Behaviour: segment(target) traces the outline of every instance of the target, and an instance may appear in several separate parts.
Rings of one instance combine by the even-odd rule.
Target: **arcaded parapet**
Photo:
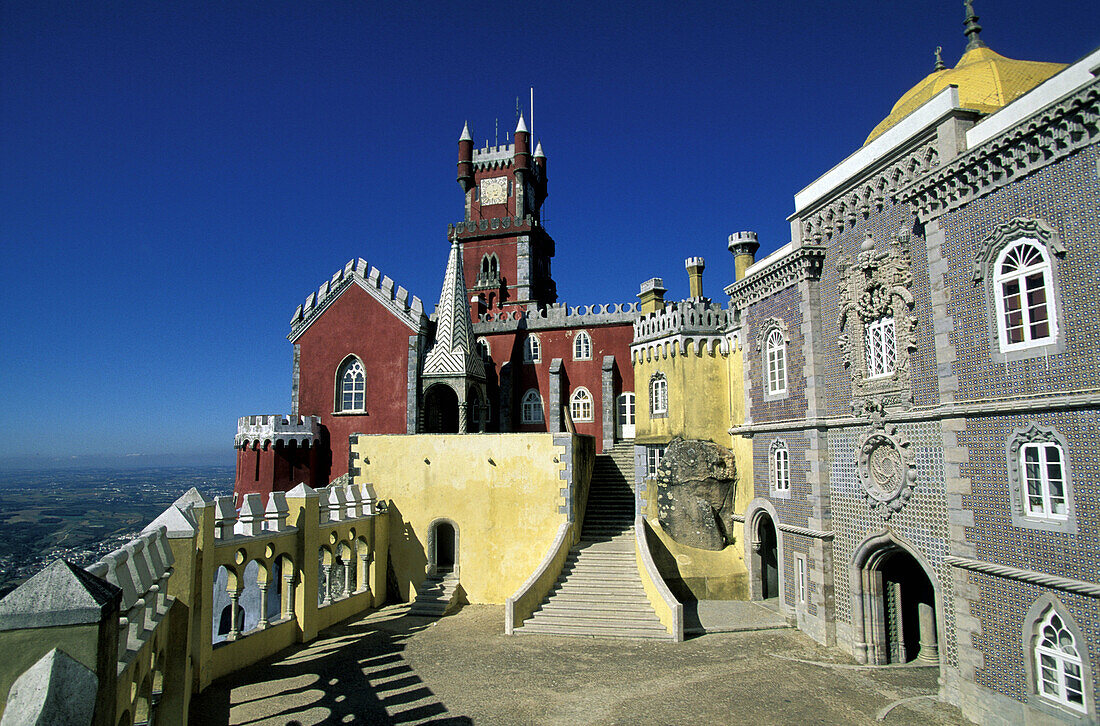
[[[253,415],[239,417],[235,442],[237,448],[252,446],[267,446],[277,444],[287,445],[293,442],[300,446],[307,447],[315,444],[319,436],[321,423],[319,416],[302,416],[290,414],[277,415]]]

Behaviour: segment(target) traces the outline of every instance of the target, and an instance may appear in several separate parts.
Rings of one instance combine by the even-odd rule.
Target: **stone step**
[[[596,613],[588,614],[582,611],[569,611],[553,612],[537,611],[532,618],[532,622],[542,624],[554,624],[568,626],[601,627],[613,627],[628,630],[638,630],[642,631],[651,630],[655,628],[665,630],[651,610],[648,614],[639,615],[634,613],[613,614],[606,616]]]
[[[645,629],[623,628],[612,625],[602,626],[589,626],[527,622],[520,628],[516,629],[515,633],[525,635],[544,634],[564,636],[603,637],[616,637],[620,638],[672,640],[672,636],[661,626]]]
[[[618,616],[625,617],[640,617],[647,618],[653,615],[652,608],[648,601],[636,602],[618,602],[614,603],[600,602],[567,600],[562,602],[550,602],[541,606],[537,613],[551,613],[580,614],[590,617],[598,617],[613,618]]]

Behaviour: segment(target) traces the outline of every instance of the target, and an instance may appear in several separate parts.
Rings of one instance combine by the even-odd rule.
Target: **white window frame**
[[[666,445],[646,445],[646,477],[651,479],[656,478],[660,465],[663,460],[666,448]]]
[[[1004,353],[1049,345],[1056,342],[1058,334],[1057,308],[1053,283],[1053,266],[1046,246],[1033,238],[1023,237],[1006,244],[995,259],[993,267],[993,292],[995,307],[996,327],[1000,351]],[[1017,300],[1022,339],[1014,342],[1009,339],[1009,327],[1006,320],[1006,287],[1014,283],[1018,286],[1015,296]],[[1038,261],[1005,273],[1003,268],[1009,255],[1024,248],[1033,251]],[[1046,317],[1047,335],[1036,336],[1032,329],[1035,324],[1033,317],[1040,307]],[[1041,305],[1025,304],[1025,297],[1029,291],[1042,289],[1044,299]],[[1041,284],[1028,289],[1027,280],[1041,274]]]
[[[521,400],[521,422],[524,424],[540,424],[544,422],[544,409],[542,399],[537,389],[528,389],[524,394]]]
[[[1025,516],[1059,520],[1068,520],[1066,462],[1065,452],[1059,443],[1049,442],[1028,442],[1020,447],[1020,459],[1019,464],[1023,487]],[[1061,491],[1060,496],[1055,495],[1055,486],[1060,487]],[[1057,467],[1056,476],[1051,476],[1053,467]]]
[[[796,554],[795,556],[796,564],[796,592],[798,604],[807,604],[807,594],[808,590],[807,583],[807,564],[805,556]]]
[[[365,368],[358,356],[348,356],[337,369],[335,412],[340,413],[365,413],[365,381],[366,377]],[[357,383],[353,374],[351,381],[347,380],[349,375],[355,373],[357,368],[358,379]],[[345,401],[350,394],[351,398],[350,405]]]
[[[588,389],[583,387],[579,387],[573,393],[570,399],[570,414],[574,422],[591,422],[593,418],[594,405],[592,396]]]
[[[592,343],[591,338],[587,332],[582,330],[575,335],[573,343],[573,360],[592,360]]]
[[[1035,681],[1035,688],[1039,697],[1079,713],[1088,713],[1088,694],[1085,689],[1085,664],[1080,655],[1080,647],[1074,634],[1064,621],[1057,609],[1051,606],[1037,625],[1033,650]]]
[[[650,413],[651,417],[663,417],[668,415],[668,384],[667,379],[664,374],[660,372],[656,372],[651,376],[648,388],[649,393]]]
[[[896,371],[897,363],[897,351],[895,321],[893,316],[884,316],[864,326],[864,344],[868,379],[875,379],[891,375]]]
[[[785,494],[790,492],[790,455],[789,450],[785,442],[777,440],[771,448],[769,465],[771,469],[772,479],[772,485],[775,492]]]
[[[621,425],[635,425],[636,413],[636,400],[634,392],[622,392],[618,397],[617,406],[618,423]]]
[[[479,337],[475,344],[479,352],[483,363],[490,363],[492,359],[491,352],[491,345],[487,338],[483,337]]]
[[[786,340],[782,332],[778,328],[774,328],[768,333],[765,346],[766,356],[766,388],[769,395],[776,396],[786,394],[787,388]]]
[[[523,363],[539,363],[541,360],[541,342],[538,336],[530,333],[524,340],[523,359]]]

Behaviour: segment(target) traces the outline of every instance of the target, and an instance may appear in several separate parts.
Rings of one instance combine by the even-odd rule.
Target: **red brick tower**
[[[475,149],[468,127],[464,127],[459,143],[458,180],[465,194],[465,216],[462,222],[450,226],[449,236],[461,244],[466,286],[471,296],[471,313],[475,322],[487,313],[494,315],[502,311],[526,308],[532,302],[542,307],[557,301],[556,287],[551,277],[550,262],[554,254],[554,241],[541,227],[541,207],[547,195],[546,160],[540,144],[531,155],[531,136],[521,115],[514,136],[514,143]]]

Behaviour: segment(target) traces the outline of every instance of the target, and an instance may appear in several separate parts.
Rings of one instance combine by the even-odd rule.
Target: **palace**
[[[186,723],[190,695],[221,677],[389,600],[411,602],[411,613],[440,616],[465,603],[503,604],[506,632],[683,640],[686,631],[704,632],[708,603],[741,601],[866,664],[939,667],[941,697],[978,723],[1096,722],[1100,682],[1100,421],[1100,330],[1100,50],[1068,65],[1007,59],[981,41],[977,16],[966,2],[965,49],[953,68],[940,58],[853,153],[794,195],[790,242],[759,260],[753,231],[729,235],[730,266],[721,302],[703,295],[704,259],[686,257],[690,297],[666,301],[662,277],[640,281],[639,301],[578,308],[559,302],[550,264],[558,249],[541,219],[548,188],[547,157],[520,117],[512,143],[475,149],[467,127],[458,140],[457,180],[463,195],[463,218],[446,229],[449,248],[435,311],[362,258],[349,261],[294,310],[289,337],[294,361],[290,414],[244,416],[238,421],[235,495],[210,501],[194,490],[184,495],[130,544],[84,570],[59,560],[0,601],[0,641],[11,655],[0,673],[4,723],[24,723],[64,707],[67,723]]]

